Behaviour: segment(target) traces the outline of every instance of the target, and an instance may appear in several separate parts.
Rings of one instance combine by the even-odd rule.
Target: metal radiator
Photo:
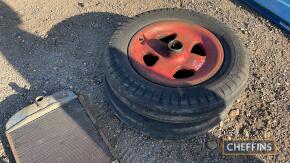
[[[104,142],[78,99],[77,95],[70,91],[63,91],[50,96],[37,98],[35,103],[23,109],[10,118],[6,126],[6,135],[15,158],[16,162],[28,163],[37,162],[50,162],[54,163],[59,162],[75,163],[82,162],[105,163],[112,162],[113,158],[107,146]]]

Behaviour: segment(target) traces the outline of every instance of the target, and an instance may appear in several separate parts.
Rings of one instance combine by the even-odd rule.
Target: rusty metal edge
[[[15,114],[10,118],[6,124],[6,134],[11,132],[40,117],[52,111],[69,102],[77,98],[77,95],[72,91],[67,90],[59,92],[58,92],[50,96],[45,97],[40,101],[35,101],[35,103],[28,106],[22,109]]]
[[[16,149],[15,150],[14,142],[12,138],[9,134],[9,133],[6,132],[6,136],[9,143],[10,148],[13,154],[13,156],[15,160],[15,162],[18,162],[16,163],[20,162],[19,157],[19,156]]]

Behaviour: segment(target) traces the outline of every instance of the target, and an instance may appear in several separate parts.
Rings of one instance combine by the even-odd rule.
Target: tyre
[[[174,123],[158,121],[146,117],[136,113],[132,111],[117,98],[112,92],[108,86],[108,98],[112,105],[112,110],[119,119],[124,122],[127,126],[136,130],[144,134],[155,138],[175,140],[180,139],[184,139],[193,137],[193,136],[202,134],[206,132],[210,129],[216,126],[225,115],[225,114],[197,122],[185,123]],[[226,109],[225,113],[230,109],[231,105],[229,105]]]
[[[247,82],[249,67],[247,57],[241,43],[229,28],[215,19],[211,17],[193,12],[193,11],[181,9],[161,9],[143,13],[134,17],[120,27],[113,35],[105,55],[106,75],[106,80],[109,99],[113,105],[113,110],[119,118],[131,127],[155,137],[175,139],[176,138],[189,137],[205,131],[217,124],[219,120],[224,118],[219,115],[225,115],[229,107],[243,90]]]

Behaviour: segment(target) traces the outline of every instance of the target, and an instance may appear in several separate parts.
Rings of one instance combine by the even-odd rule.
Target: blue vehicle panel
[[[243,0],[243,2],[244,2],[252,7],[258,12],[267,18],[271,21],[276,24],[284,30],[289,34],[290,34],[290,0]]]

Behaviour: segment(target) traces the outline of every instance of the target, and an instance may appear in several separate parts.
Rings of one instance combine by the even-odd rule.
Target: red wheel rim
[[[135,70],[147,79],[155,83],[168,86],[178,86],[197,85],[213,77],[218,71],[222,65],[224,57],[224,52],[221,44],[214,34],[201,26],[181,21],[163,21],[148,25],[138,31],[130,41],[128,49],[129,59]]]

